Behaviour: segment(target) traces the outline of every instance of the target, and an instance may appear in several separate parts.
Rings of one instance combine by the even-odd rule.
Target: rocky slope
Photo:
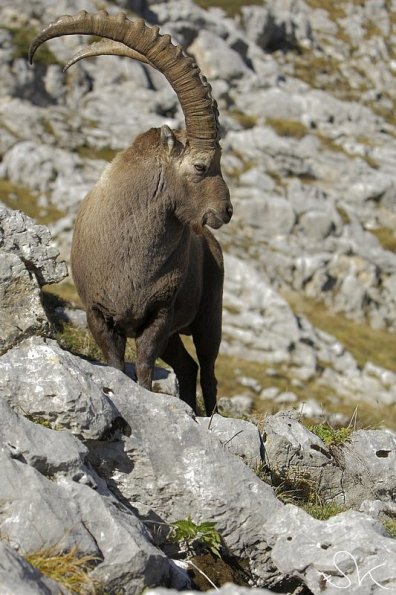
[[[0,485],[0,594],[25,593],[141,593],[145,588],[165,587],[179,589],[219,587],[229,580],[236,584],[224,586],[224,593],[244,593],[242,586],[270,589],[263,592],[333,594],[347,582],[351,593],[366,594],[396,591],[396,543],[390,532],[394,533],[396,434],[388,430],[353,431],[331,437],[305,428],[290,411],[265,418],[260,427],[248,421],[220,417],[196,418],[189,407],[177,398],[174,383],[159,380],[160,394],[147,392],[122,372],[70,353],[51,338],[49,319],[60,315],[48,303],[38,311],[36,301],[25,303],[25,289],[42,300],[42,284],[59,280],[66,272],[49,245],[48,231],[19,212],[1,208],[1,248],[6,295],[15,298],[6,303],[0,325],[5,342],[0,360],[0,466],[2,478]],[[49,572],[48,559],[54,557],[58,567],[65,555],[87,561],[82,581],[70,588],[64,581],[71,572]],[[190,526],[175,539],[172,522]],[[21,325],[21,303],[28,322]]]
[[[394,251],[396,130],[394,118],[394,46],[395,2],[386,0],[319,3],[314,0],[273,0],[262,5],[246,6],[232,19],[217,8],[205,10],[188,0],[157,3],[119,0],[118,6],[138,13],[170,33],[190,51],[211,81],[221,109],[225,171],[235,206],[233,224],[219,234],[227,251],[223,354],[218,373],[226,380],[237,359],[243,374],[232,372],[232,386],[220,387],[223,396],[249,396],[260,410],[282,407],[283,394],[314,415],[342,412],[346,420],[358,404],[362,424],[383,423],[396,427],[394,380],[396,256]],[[72,224],[79,202],[116,151],[127,146],[137,132],[165,123],[178,127],[183,121],[178,102],[165,79],[139,63],[111,57],[82,61],[63,75],[62,66],[84,39],[71,37],[53,41],[38,55],[34,69],[26,64],[26,49],[35,31],[60,14],[102,8],[117,11],[117,2],[64,0],[61,4],[6,2],[1,3],[0,66],[3,85],[0,91],[0,197],[8,206],[22,208],[41,222],[47,223],[63,256],[68,259]],[[249,376],[247,384],[240,383],[241,376]]]
[[[396,592],[396,546],[390,537],[395,517],[395,438],[396,368],[391,350],[395,348],[395,176],[396,146],[394,55],[396,8],[394,0],[341,1],[277,0],[244,8],[233,19],[218,9],[205,10],[188,0],[166,2],[70,0],[55,3],[3,1],[0,7],[0,200],[0,301],[0,380],[1,432],[0,594],[69,592],[30,564],[32,554],[74,552],[91,560],[84,592],[139,593],[146,587],[198,587],[199,570],[191,586],[191,568],[209,553],[200,539],[169,544],[169,523],[190,517],[196,523],[214,522],[222,540],[222,561],[229,559],[227,581],[288,593],[367,593]],[[185,405],[172,396],[147,393],[126,376],[92,361],[81,311],[50,300],[41,288],[61,281],[63,296],[68,289],[65,264],[57,259],[58,249],[67,260],[74,216],[80,202],[114,152],[127,146],[137,132],[166,123],[176,127],[184,122],[176,98],[162,76],[135,62],[110,57],[81,62],[63,76],[61,67],[83,40],[70,37],[52,42],[38,56],[34,69],[26,64],[26,48],[37,30],[60,14],[105,8],[115,13],[120,7],[140,14],[187,47],[211,81],[221,110],[223,161],[235,208],[233,223],[218,234],[226,250],[224,339],[218,367],[224,409],[267,411],[295,408],[260,420],[259,426],[239,420],[195,418]],[[358,423],[376,429],[353,431],[353,422],[338,441],[300,423],[304,416],[347,426],[356,406]],[[159,392],[176,394],[172,375],[158,384]],[[328,521],[313,519],[314,509],[339,513]],[[67,340],[66,330],[82,334],[83,347]],[[51,228],[52,240],[47,229],[13,209],[21,209]],[[224,594],[244,593],[243,587],[226,586]],[[207,573],[214,578],[217,561],[212,559]],[[54,339],[54,322],[63,348]]]

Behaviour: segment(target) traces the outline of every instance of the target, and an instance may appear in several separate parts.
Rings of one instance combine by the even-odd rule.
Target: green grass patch
[[[383,521],[383,525],[389,536],[395,539],[396,539],[396,519],[391,518],[393,519],[388,519]]]
[[[321,143],[322,148],[329,151],[334,152],[342,153],[342,154],[350,156],[341,145],[339,145],[336,143],[330,138],[326,136],[321,134],[316,134],[319,139]]]
[[[101,149],[97,149],[92,147],[81,146],[76,149],[77,154],[82,158],[91,159],[99,159],[109,161],[111,161],[119,151],[106,147]]]
[[[97,561],[96,557],[89,555],[80,555],[76,547],[66,552],[59,552],[55,547],[49,547],[33,553],[26,555],[25,558],[30,564],[38,569],[42,574],[58,583],[70,591],[79,595],[90,593],[98,593],[100,585],[98,581],[90,577],[89,573],[93,566]]]
[[[273,128],[276,133],[280,136],[284,136],[291,137],[299,139],[303,138],[308,132],[308,131],[305,125],[298,121],[290,119],[270,118],[266,118],[266,124]]]
[[[315,425],[307,425],[307,429],[317,436],[328,446],[332,445],[337,446],[343,443],[350,438],[353,431],[353,427],[346,427],[334,428],[326,423],[323,423]]]
[[[314,9],[322,9],[326,11],[332,20],[336,20],[347,16],[344,7],[344,0],[306,0],[308,6]]]
[[[74,285],[71,281],[64,281],[64,282],[48,285],[43,286],[43,291],[46,299],[51,299],[51,295],[54,300],[58,300],[60,303],[57,305],[70,305],[70,307],[76,307],[83,308],[83,305]]]
[[[361,159],[365,161],[371,168],[375,169],[379,169],[379,163],[373,158],[369,154],[362,155],[358,154],[354,154],[345,150],[345,148],[338,144],[330,138],[326,136],[321,134],[317,134],[323,148],[330,151],[335,152],[341,153],[353,159]]]
[[[313,504],[309,503],[305,503],[300,506],[309,514],[316,519],[321,520],[327,520],[331,517],[346,511],[346,508],[339,505],[335,503]]]
[[[49,420],[41,416],[37,415],[28,414],[24,413],[24,416],[29,420],[36,424],[40,425],[49,429],[54,429],[52,425]]]
[[[23,185],[15,184],[4,178],[0,178],[0,201],[4,203],[8,208],[21,210],[40,224],[49,224],[63,217],[64,213],[52,205],[42,206],[38,206],[38,196]]]
[[[363,26],[364,34],[364,40],[368,40],[374,37],[378,37],[383,38],[383,34],[381,30],[377,25],[372,19],[368,19],[364,22]]]
[[[382,247],[387,250],[392,252],[396,252],[396,236],[393,229],[386,227],[382,227],[375,229],[370,229],[370,233],[375,235]]]
[[[235,120],[245,129],[250,129],[257,125],[258,119],[257,115],[250,115],[243,112],[237,109],[229,111],[229,115]]]
[[[207,9],[214,7],[220,7],[225,11],[228,16],[234,16],[238,14],[243,6],[252,5],[262,5],[264,1],[260,0],[196,0],[196,4],[202,8]]]
[[[336,209],[341,218],[343,224],[346,225],[350,224],[351,221],[349,216],[346,210],[342,207],[338,205],[337,205]]]
[[[346,83],[339,70],[339,63],[334,57],[319,53],[313,53],[304,49],[301,50],[301,55],[295,55],[293,64],[294,68],[294,75],[305,82],[313,88],[321,88],[323,83],[323,74],[327,79],[330,75],[333,81],[335,78],[343,87]]]
[[[81,355],[91,360],[96,360],[104,362],[104,358],[102,352],[95,342],[92,336],[88,330],[80,328],[68,323],[62,326],[62,329],[57,331],[56,335],[56,339],[61,346],[62,347],[76,355]]]

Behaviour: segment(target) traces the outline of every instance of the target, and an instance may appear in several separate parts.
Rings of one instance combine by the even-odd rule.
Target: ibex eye
[[[206,166],[203,164],[194,164],[195,170],[199,173],[204,173],[206,170]]]

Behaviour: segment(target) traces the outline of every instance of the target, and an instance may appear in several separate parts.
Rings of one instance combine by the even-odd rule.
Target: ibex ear
[[[170,155],[175,145],[176,139],[174,134],[172,130],[166,125],[165,125],[161,127],[161,133],[160,140],[163,147],[167,149]]]

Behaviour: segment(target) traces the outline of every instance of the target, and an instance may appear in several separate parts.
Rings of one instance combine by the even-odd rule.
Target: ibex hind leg
[[[184,346],[179,334],[175,334],[170,337],[167,345],[164,351],[162,352],[161,357],[166,363],[172,367],[178,379],[180,395],[181,399],[189,405],[196,412],[196,389],[198,366],[194,359],[190,355]]]
[[[215,322],[207,321],[205,325],[198,325],[198,329],[193,334],[193,338],[200,367],[200,381],[204,403],[205,403],[206,414],[210,416],[217,411],[217,382],[215,374],[215,363],[218,355],[221,337],[221,330],[219,325]]]
[[[87,311],[87,322],[94,339],[102,351],[108,364],[113,367],[124,371],[126,341],[126,337],[117,332],[111,323],[108,322],[100,311],[96,308],[92,308]]]

